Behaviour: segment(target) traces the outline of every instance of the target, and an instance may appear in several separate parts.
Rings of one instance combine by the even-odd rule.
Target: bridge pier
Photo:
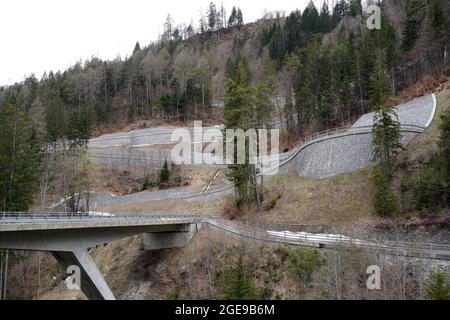
[[[114,296],[95,263],[86,249],[79,249],[79,250],[68,252],[59,251],[51,252],[54,257],[66,271],[69,266],[75,265],[79,267],[81,274],[80,283],[81,289],[88,299],[93,300],[115,300]]]
[[[204,218],[199,216],[150,216],[116,216],[95,218],[91,217],[55,215],[26,215],[19,217],[13,214],[0,219],[0,248],[14,250],[46,251],[51,253],[66,271],[69,266],[78,266],[80,270],[80,288],[88,299],[103,300],[114,300],[114,296],[88,251],[91,248],[125,238],[141,234],[147,234],[144,238],[144,246],[147,250],[167,248],[182,247],[192,239]]]
[[[172,248],[179,248],[184,247],[187,243],[191,241],[197,231],[201,228],[201,224],[197,224],[184,225],[180,226],[177,230],[172,231],[154,232],[150,232],[144,233],[143,241],[144,249],[147,250],[154,250]]]

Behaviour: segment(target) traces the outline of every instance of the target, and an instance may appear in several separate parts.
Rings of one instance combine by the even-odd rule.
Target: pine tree
[[[258,295],[256,290],[254,281],[249,266],[245,263],[244,258],[244,254],[241,250],[238,254],[237,260],[235,263],[231,262],[230,264],[226,265],[224,273],[222,277],[223,288],[223,292],[222,299],[229,300],[248,300],[257,299]]]
[[[305,38],[305,33],[302,26],[302,16],[299,10],[297,10],[292,12],[286,19],[286,23],[283,29],[279,30],[283,32],[286,39],[285,47],[287,52],[289,53],[293,52],[296,48],[303,48],[306,44]],[[281,60],[284,56],[284,50],[277,54],[275,58]],[[282,42],[281,44],[279,40],[276,44],[281,48]],[[276,36],[281,37],[277,33]]]
[[[331,18],[329,9],[328,5],[324,0],[322,7],[319,17],[319,31],[322,33],[327,33],[331,31]]]
[[[233,27],[237,25],[237,11],[235,6],[233,6],[232,9],[228,22],[228,26],[231,27]]]
[[[427,295],[429,299],[434,300],[450,300],[450,285],[446,285],[446,273],[441,270],[437,270],[431,274],[431,279],[426,288]]]
[[[443,164],[442,167],[447,186],[450,187],[450,111],[447,110],[441,117],[440,127],[439,125],[440,132],[439,143],[440,157]]]
[[[346,0],[340,0],[340,1],[336,3],[335,7],[333,8],[333,12],[331,18],[331,29],[334,29],[339,23],[343,18],[349,14],[349,6]]]
[[[216,7],[216,5],[212,2],[210,2],[208,13],[208,27],[210,31],[212,31],[216,30],[217,23],[217,19],[218,13]]]
[[[402,136],[400,129],[400,124],[394,109],[388,104],[388,98],[390,93],[388,76],[384,67],[383,57],[379,54],[372,78],[372,88],[371,97],[372,103],[375,108],[373,130],[373,155],[374,161],[377,161],[384,165],[390,165],[393,158],[403,147],[401,142]]]
[[[256,122],[258,128],[266,127],[270,125],[272,117],[272,98],[276,92],[276,72],[274,67],[272,61],[268,60],[263,64],[263,68],[261,77],[260,82],[256,88],[255,98],[255,102]]]
[[[383,167],[377,166],[373,169],[372,176],[372,181],[373,203],[375,211],[378,215],[383,216],[390,216],[397,212],[398,207],[396,198],[391,188],[391,182],[389,178],[386,173],[386,171]]]
[[[305,9],[303,13],[301,23],[302,21],[302,30],[304,30],[307,34],[319,32],[319,14],[313,2],[314,1],[310,1],[308,5]]]
[[[47,136],[47,140],[51,143],[56,143],[58,140],[66,137],[68,129],[67,128],[68,119],[67,112],[62,100],[58,97],[53,97],[46,108],[45,115]]]
[[[431,5],[430,15],[431,19],[431,26],[435,33],[438,34],[442,29],[445,22],[445,18],[443,6],[443,1],[441,0],[432,0]]]
[[[2,109],[0,114],[0,206],[2,211],[27,211],[32,203],[34,194],[37,188],[38,175],[39,169],[39,145],[37,141],[34,129],[31,122],[26,115],[19,111],[17,107],[9,106]]]
[[[170,175],[170,171],[167,159],[165,159],[163,166],[160,171],[159,174],[159,183],[160,185],[165,184],[169,181]]]
[[[69,124],[69,129],[67,133],[67,137],[71,142],[71,146],[83,146],[87,145],[88,141],[91,137],[96,121],[95,111],[93,107],[89,105],[83,105],[78,112],[71,113]]]
[[[330,126],[330,122],[332,117],[332,105],[331,90],[326,90],[322,96],[321,96],[320,100],[319,119],[323,127],[327,129],[328,130]]]
[[[362,5],[361,0],[350,0],[349,8],[350,12],[350,14],[354,17],[356,17],[362,15]]]
[[[398,152],[404,148],[401,142],[402,135],[400,129],[400,124],[394,109],[386,105],[382,105],[376,110],[374,115],[373,134],[373,155],[374,161],[378,161],[384,165],[390,165],[392,160]]]
[[[135,46],[133,50],[133,55],[134,55],[140,52],[141,50],[141,48],[139,42],[136,42]]]
[[[402,41],[401,46],[404,51],[410,50],[414,45],[419,33],[423,18],[425,17],[426,8],[424,2],[421,0],[406,0],[406,5],[405,9],[406,13],[406,17],[404,23],[404,29],[402,34],[403,38]]]
[[[269,46],[269,53],[272,60],[274,60],[278,69],[281,67],[283,59],[286,53],[287,47],[286,48],[287,43],[286,36],[284,30],[280,25],[276,24],[274,24],[274,28],[273,35],[270,41]]]
[[[240,27],[244,25],[243,13],[242,12],[240,8],[238,8],[237,11],[236,16],[237,26]]]
[[[254,109],[256,104],[255,89],[250,83],[251,79],[251,74],[247,59],[240,57],[237,64],[233,78],[228,78],[226,84],[224,98],[224,124],[226,129],[239,129],[246,130],[256,128],[256,121]],[[236,194],[236,206],[239,208],[242,204],[257,200],[259,196],[256,184],[255,165],[247,162],[244,164],[237,164],[237,152],[235,152],[235,158],[230,160],[233,164],[228,165],[230,172],[227,177],[234,183]],[[248,157],[249,151],[248,144],[246,144],[245,151],[246,158]],[[237,150],[235,145],[235,151]]]
[[[382,19],[381,23],[383,27],[381,31],[382,33],[378,32],[381,37],[380,43],[381,43],[380,47],[385,48],[385,56],[386,66],[388,70],[392,70],[396,59],[396,32],[394,27],[387,16],[382,15]],[[376,32],[379,30],[375,31]]]

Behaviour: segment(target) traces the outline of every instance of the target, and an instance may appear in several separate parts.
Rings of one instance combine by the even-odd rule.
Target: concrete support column
[[[66,271],[70,265],[75,265],[79,267],[81,272],[81,282],[80,280],[81,289],[90,300],[115,300],[114,296],[99,270],[86,249],[81,249],[68,252],[59,251],[51,253]]]
[[[191,241],[195,234],[200,228],[202,224],[192,224],[188,225],[180,226],[179,230],[174,231],[156,232],[149,232],[144,234],[144,240],[143,242],[145,250],[154,250],[172,248],[180,248],[184,246]]]

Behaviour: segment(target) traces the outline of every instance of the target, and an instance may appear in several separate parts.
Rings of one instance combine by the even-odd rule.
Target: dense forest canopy
[[[286,16],[282,12],[269,13],[254,23],[244,24],[245,13],[238,7],[234,7],[228,16],[223,7],[211,3],[206,13],[200,17],[198,24],[175,24],[170,15],[167,16],[161,36],[154,42],[144,47],[137,43],[129,58],[106,61],[94,57],[84,62],[79,62],[65,71],[45,73],[40,80],[31,74],[22,82],[0,89],[0,108],[14,106],[26,113],[37,123],[39,135],[51,141],[70,134],[68,124],[79,118],[84,118],[85,131],[97,125],[110,126],[143,118],[187,121],[200,118],[214,118],[219,122],[223,114],[222,101],[226,79],[241,55],[248,59],[254,82],[259,81],[267,64],[271,64],[275,87],[274,96],[281,96],[288,102],[284,117],[299,116],[299,126],[314,123],[321,128],[332,127],[371,109],[370,98],[371,76],[377,50],[381,50],[389,73],[392,90],[394,94],[427,74],[438,74],[442,72],[447,54],[450,3],[443,0],[387,0],[378,2],[382,9],[382,30],[370,30],[365,27],[366,16],[361,0],[340,0],[331,8],[325,2],[317,8],[312,0],[303,11],[297,10]]]

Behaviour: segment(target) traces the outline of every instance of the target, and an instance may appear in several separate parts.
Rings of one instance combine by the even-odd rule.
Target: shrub
[[[269,200],[268,200],[266,204],[264,204],[264,209],[265,211],[269,211],[275,208],[276,205],[278,201],[282,196],[283,195],[276,194],[278,195],[272,195]]]
[[[152,181],[147,177],[145,178],[144,179],[142,187],[142,190],[146,190],[151,188],[155,186],[155,183]]]
[[[175,286],[171,289],[167,295],[167,299],[170,300],[180,300],[181,296],[181,286],[180,282],[177,282]]]
[[[175,183],[180,184],[182,184],[183,180],[184,179],[180,176],[175,176],[173,179]]]
[[[318,250],[307,249],[301,248],[296,248],[291,251],[290,255],[291,269],[294,275],[301,281],[305,282],[310,281],[311,277],[313,273],[320,264],[320,256]]]
[[[434,209],[438,208],[442,206],[444,193],[444,188],[441,183],[441,179],[439,171],[431,167],[425,167],[419,171],[415,185],[414,190],[414,200],[416,204],[416,209]]]

